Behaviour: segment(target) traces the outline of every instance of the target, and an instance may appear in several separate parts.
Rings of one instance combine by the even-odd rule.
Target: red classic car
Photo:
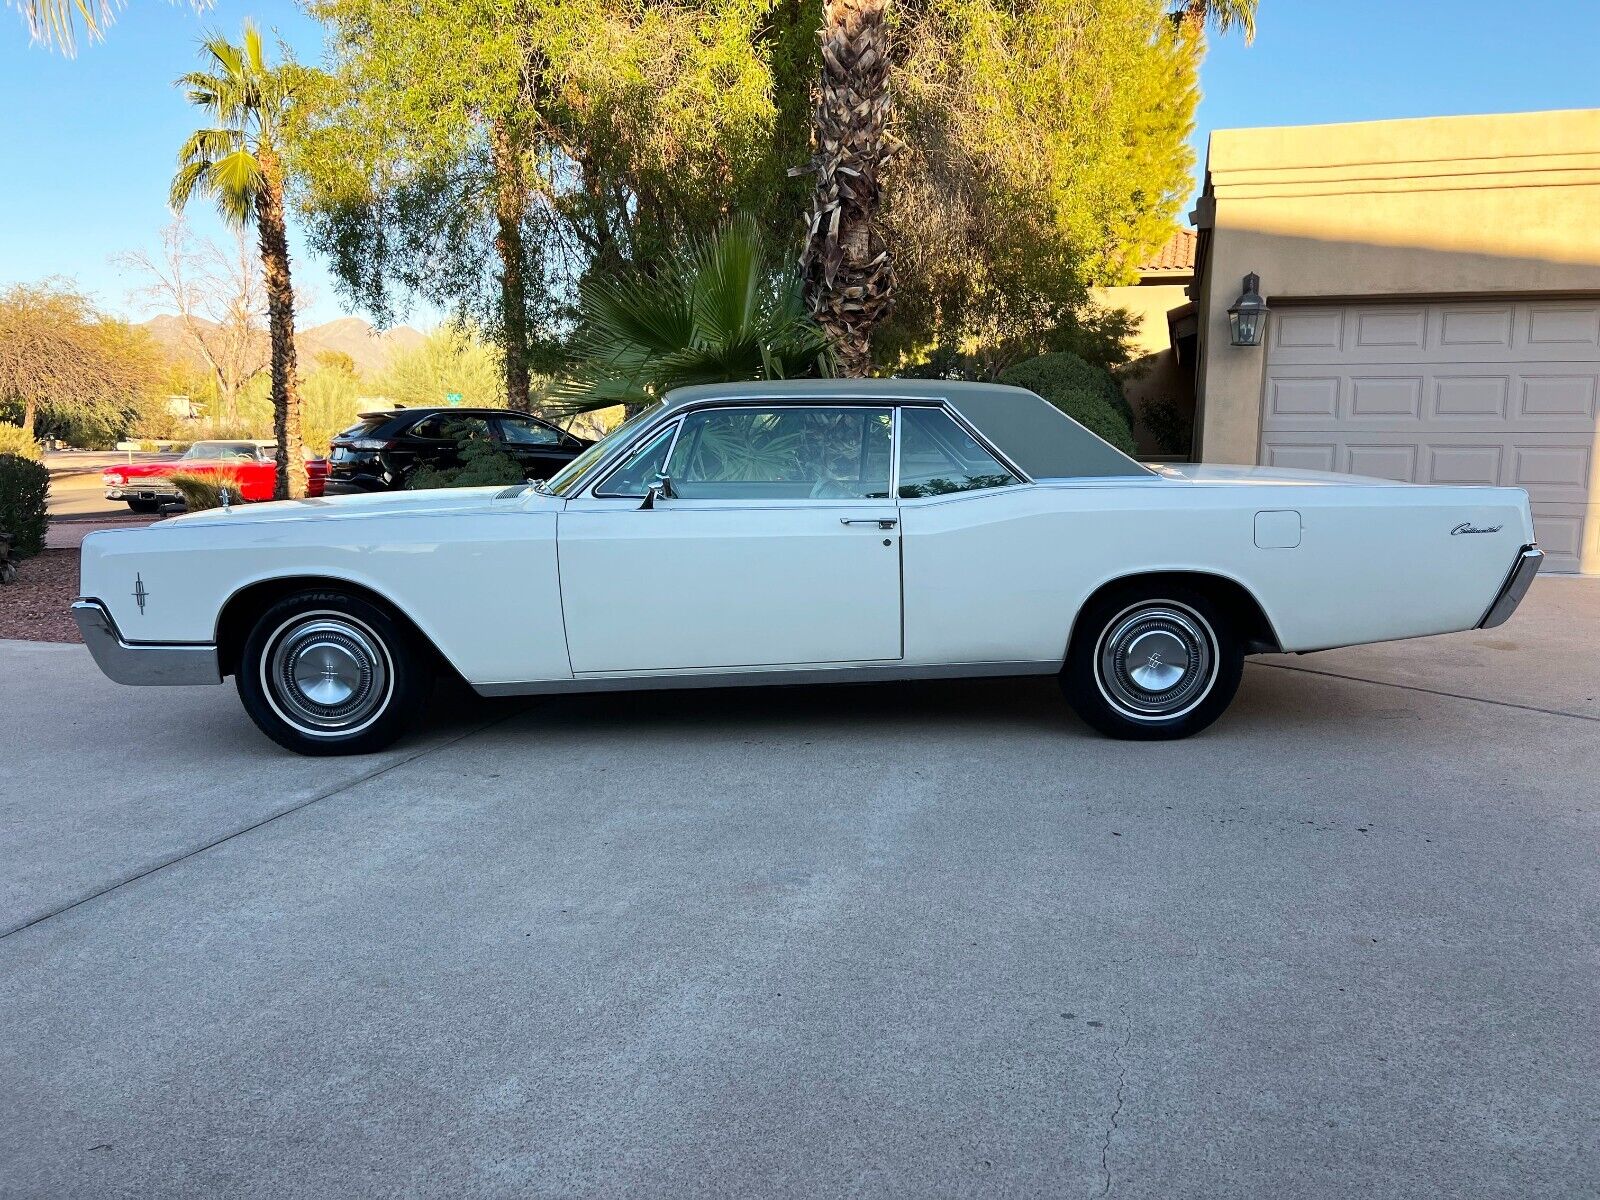
[[[125,501],[134,512],[155,513],[165,504],[182,502],[182,495],[170,479],[174,474],[219,475],[236,479],[239,499],[247,502],[272,500],[275,480],[275,445],[264,441],[197,441],[178,460],[111,467],[102,473],[106,499]],[[328,470],[327,460],[307,456],[308,496],[323,496]]]

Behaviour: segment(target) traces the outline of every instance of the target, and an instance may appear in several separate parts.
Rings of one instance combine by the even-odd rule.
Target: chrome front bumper
[[[129,643],[123,639],[113,618],[101,602],[90,598],[79,598],[71,604],[74,619],[96,663],[106,676],[118,683],[133,685],[177,685],[216,684],[222,682],[216,645],[171,643]]]
[[[1506,622],[1514,612],[1526,594],[1542,563],[1544,555],[1536,546],[1530,545],[1523,548],[1495,599],[1476,628],[1494,628]]]

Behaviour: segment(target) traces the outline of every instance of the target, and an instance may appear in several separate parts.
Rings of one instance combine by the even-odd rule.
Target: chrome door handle
[[[855,525],[872,525],[885,530],[894,528],[898,523],[897,518],[862,518],[858,519],[848,518],[840,518],[841,524],[848,526]]]

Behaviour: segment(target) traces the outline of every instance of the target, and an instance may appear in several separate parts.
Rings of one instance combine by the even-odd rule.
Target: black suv
[[[438,468],[459,466],[457,438],[463,433],[492,439],[498,447],[521,463],[528,479],[547,479],[592,443],[527,414],[498,409],[444,407],[402,409],[361,414],[360,422],[330,441],[329,482],[368,491],[402,489],[411,470],[422,465]]]

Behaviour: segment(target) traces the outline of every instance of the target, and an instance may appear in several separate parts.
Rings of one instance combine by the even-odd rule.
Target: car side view
[[[345,488],[363,491],[403,490],[413,470],[421,466],[440,468],[459,466],[459,436],[484,437],[517,461],[529,480],[550,478],[592,443],[531,415],[499,409],[441,407],[402,409],[364,413],[357,424],[337,435],[330,444],[329,479]]]
[[[433,676],[452,671],[485,696],[604,690],[1054,674],[1083,720],[1107,735],[1135,739],[1181,738],[1207,728],[1231,703],[1248,653],[1295,652],[1495,626],[1511,616],[1540,565],[1526,493],[1514,488],[1416,485],[1313,472],[1213,466],[1144,467],[1028,391],[989,384],[885,380],[720,385],[675,391],[535,485],[306,500],[200,513],[86,538],[76,619],[101,669],[121,683],[202,684],[234,677],[245,708],[268,737],[303,754],[363,753],[388,745],[414,720]]]
[[[106,499],[123,501],[135,513],[156,513],[165,505],[183,503],[183,496],[172,480],[173,475],[184,474],[234,481],[238,488],[238,499],[251,502],[272,500],[276,481],[275,445],[269,442],[248,440],[213,440],[193,443],[177,460],[114,466],[101,473]],[[306,454],[307,496],[323,496],[328,470],[327,461]]]

